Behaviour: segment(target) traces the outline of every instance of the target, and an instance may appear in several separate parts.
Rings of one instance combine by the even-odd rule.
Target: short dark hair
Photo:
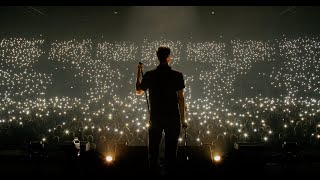
[[[161,46],[160,46],[157,51],[157,56],[160,62],[166,61],[166,58],[170,55],[171,49],[169,47]]]

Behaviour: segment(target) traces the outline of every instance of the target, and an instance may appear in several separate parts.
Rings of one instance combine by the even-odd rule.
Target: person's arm
[[[141,85],[142,68],[142,64],[139,64],[138,67],[137,75],[136,88],[136,94],[138,95],[142,95],[144,91],[142,90]]]
[[[186,116],[184,115],[186,115],[185,108],[186,110],[185,105],[185,101],[184,96],[183,89],[182,89],[177,92],[178,98],[178,102],[180,114],[180,121],[182,125],[183,128],[187,128],[188,126],[188,124],[186,120]]]

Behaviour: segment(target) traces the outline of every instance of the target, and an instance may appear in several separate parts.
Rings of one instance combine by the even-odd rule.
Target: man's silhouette
[[[176,165],[177,150],[178,138],[180,134],[181,125],[185,128],[189,127],[185,120],[185,103],[183,90],[185,87],[184,81],[182,73],[171,69],[169,65],[171,58],[171,48],[160,46],[157,51],[157,57],[160,62],[156,69],[146,72],[141,81],[142,71],[142,64],[138,64],[138,72],[136,86],[136,91],[137,95],[142,95],[144,91],[149,90],[150,112],[149,141],[149,164],[152,172],[156,172],[160,170],[159,157],[159,147],[163,130],[165,134],[165,156],[168,166],[168,173],[173,173]]]

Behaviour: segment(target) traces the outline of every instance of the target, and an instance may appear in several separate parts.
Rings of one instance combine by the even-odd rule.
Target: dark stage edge
[[[30,159],[25,152],[17,150],[2,150],[0,153],[0,165],[1,177],[8,177],[12,178],[16,177],[31,178],[35,179],[72,177],[81,179],[84,177],[92,178],[97,177],[101,178],[116,177],[126,177],[149,178],[153,175],[149,172],[148,165],[144,159],[139,160],[137,156],[133,159],[129,157],[112,163],[106,163],[103,156],[96,152],[84,153],[79,157],[71,157],[63,151],[49,152],[46,157]],[[268,179],[273,178],[305,178],[319,175],[320,169],[320,151],[310,151],[305,153],[302,157],[295,159],[288,159],[285,161],[281,161],[281,155],[275,153],[263,160],[246,159],[246,157],[237,155],[231,155],[218,164],[213,163],[205,160],[191,160],[179,159],[176,172],[171,176],[179,177],[183,177],[188,179],[192,177],[203,177],[223,179],[228,177],[237,179],[250,178]],[[165,173],[165,168],[162,168],[161,173],[154,177],[165,177],[170,175]]]

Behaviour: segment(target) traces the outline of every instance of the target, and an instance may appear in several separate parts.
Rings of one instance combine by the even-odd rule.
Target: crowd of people
[[[110,147],[123,142],[131,146],[147,145],[148,119],[147,101],[145,96],[136,96],[135,89],[136,65],[141,61],[147,71],[157,65],[156,49],[161,45],[169,46],[172,50],[172,67],[183,72],[186,86],[185,93],[188,119],[187,140],[190,145],[212,144],[213,145],[237,142],[259,142],[269,144],[276,144],[285,141],[295,141],[308,145],[318,145],[320,140],[320,125],[319,116],[320,108],[319,89],[320,37],[286,37],[269,40],[242,40],[238,39],[229,41],[191,42],[172,41],[167,39],[157,40],[144,39],[142,43],[123,41],[111,41],[97,42],[90,39],[76,38],[69,40],[59,40],[49,41],[43,36],[28,38],[7,37],[0,40],[0,139],[4,144],[24,143],[34,140],[43,140],[53,144],[71,141],[76,137],[81,141],[88,141],[97,145],[105,143]],[[184,146],[185,136],[181,131],[180,144]]]

